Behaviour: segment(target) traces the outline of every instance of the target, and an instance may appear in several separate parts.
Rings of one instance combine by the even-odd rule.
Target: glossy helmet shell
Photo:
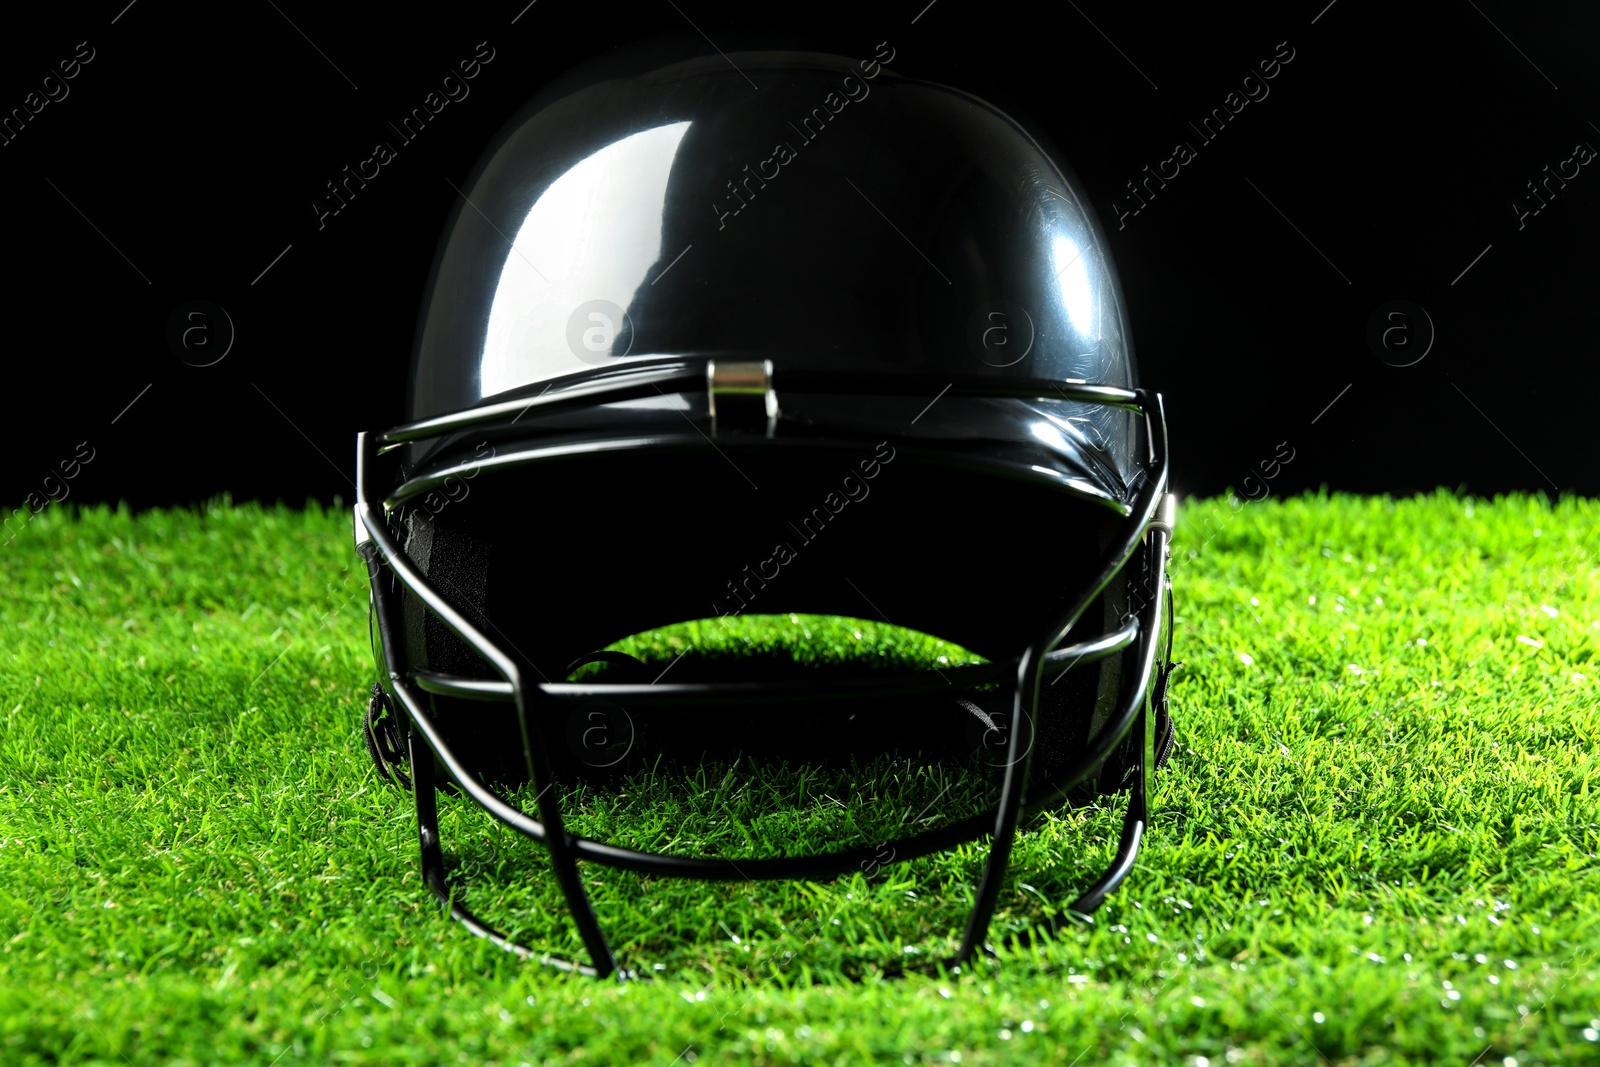
[[[1025,121],[963,91],[896,74],[896,51],[886,43],[864,58],[775,50],[696,55],[646,48],[595,62],[544,90],[504,127],[460,189],[427,290],[412,365],[407,414],[412,421],[562,389],[577,377],[690,358],[936,380],[987,376],[1137,386],[1123,299],[1104,239],[1077,179]],[[650,626],[730,614],[805,612],[877,619],[944,637],[992,659],[1013,658],[1085,582],[1144,478],[1150,449],[1145,419],[1124,409],[1066,399],[964,397],[909,383],[906,396],[777,393],[777,421],[711,426],[706,394],[672,394],[501,423],[405,446],[404,484],[391,499],[408,555],[453,601],[473,612],[544,679],[561,680],[575,660]],[[1120,660],[1112,657],[1046,692],[1040,770],[1062,765],[1095,729],[1116,689]],[[510,716],[440,697],[439,720],[485,775],[517,778],[520,748]],[[486,675],[482,662],[409,596],[404,600],[408,658],[437,670]],[[1085,633],[1111,626],[1130,609],[1122,575],[1086,616]],[[539,463],[499,462],[533,450]],[[455,469],[454,488],[429,477]]]

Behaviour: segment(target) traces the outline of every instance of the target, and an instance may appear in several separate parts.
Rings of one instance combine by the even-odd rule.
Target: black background
[[[96,456],[70,484],[71,499],[149,506],[202,501],[227,490],[237,500],[351,499],[354,432],[398,423],[420,295],[452,197],[486,141],[529,95],[567,68],[623,43],[665,32],[702,32],[713,41],[768,28],[856,57],[889,40],[899,73],[947,79],[1032,113],[1085,181],[1122,275],[1145,381],[1166,393],[1179,492],[1209,494],[1238,485],[1286,442],[1296,457],[1269,486],[1275,494],[1311,488],[1401,493],[1434,488],[1600,492],[1592,433],[1600,166],[1588,165],[1520,229],[1511,203],[1583,141],[1600,148],[1596,8],[1465,0],[1407,8],[1363,0],[1244,7],[1106,3],[704,4],[697,0],[602,6],[568,0],[328,10],[291,0],[212,5],[116,0],[25,17],[9,11],[0,50],[0,109],[9,112],[84,40],[95,57],[0,153],[6,212],[6,454],[0,500],[15,505],[85,440]],[[407,111],[482,40],[496,51],[466,99],[452,104],[323,229],[309,206],[325,182],[369,154],[387,119]],[[1368,316],[1394,298],[1426,307],[1438,334],[1428,357],[1412,367],[1387,366],[1366,344]],[[203,369],[180,362],[165,340],[173,309],[197,298],[226,307],[237,333],[226,359]],[[1203,148],[1189,127],[1282,43],[1295,51],[1269,89]],[[1182,138],[1199,156],[1119,231],[1112,204]]]

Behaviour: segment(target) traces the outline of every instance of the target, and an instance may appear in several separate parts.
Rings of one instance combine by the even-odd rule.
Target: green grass
[[[1435,496],[1398,501],[1326,495],[1232,508],[1219,499],[1185,507],[1176,541],[1179,751],[1158,784],[1152,828],[1136,873],[1090,926],[948,977],[935,962],[953,947],[983,856],[978,846],[833,882],[711,885],[591,870],[595,904],[622,957],[658,980],[628,985],[569,977],[519,962],[441,918],[420,884],[410,800],[374,776],[356,730],[369,676],[364,575],[350,546],[347,512],[227,507],[147,513],[47,510],[0,550],[0,1064],[30,1064],[762,1062],[1281,1063],[1600,1063],[1600,836],[1595,749],[1600,727],[1600,504]],[[688,791],[637,778],[621,791],[573,791],[576,828],[642,845],[761,852],[870,839],[954,782],[941,806],[971,801],[972,780],[885,762],[827,779],[794,767],[752,778],[713,767]],[[526,937],[577,954],[538,848],[499,831],[462,800],[444,801],[444,833],[475,906]],[[1021,839],[993,933],[997,941],[1070,894],[1111,852],[1121,800],[1035,820]],[[659,661],[689,645],[798,650],[788,636],[810,627],[815,655],[906,660],[961,654],[887,629],[801,619],[718,632],[684,626],[633,641],[634,653]]]

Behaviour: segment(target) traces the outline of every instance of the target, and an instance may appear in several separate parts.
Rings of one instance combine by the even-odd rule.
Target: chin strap
[[[1155,735],[1155,769],[1159,770],[1165,766],[1175,745],[1175,725],[1169,709],[1168,696],[1171,675],[1183,666],[1182,662],[1173,663],[1169,661],[1160,671],[1153,695],[1153,704],[1156,710]]]
[[[367,749],[375,767],[384,780],[408,790],[412,790],[412,782],[402,769],[407,763],[400,734],[398,721],[389,705],[387,695],[379,684],[373,683],[368,708],[362,723],[363,734]]]
[[[1152,700],[1156,712],[1155,731],[1154,770],[1159,770],[1165,766],[1175,745],[1175,727],[1169,707],[1169,687],[1172,674],[1184,666],[1183,662],[1174,662],[1172,656],[1175,625],[1175,601],[1170,574],[1165,578],[1167,617],[1167,637],[1164,664],[1159,673]],[[1170,561],[1170,547],[1167,555]]]

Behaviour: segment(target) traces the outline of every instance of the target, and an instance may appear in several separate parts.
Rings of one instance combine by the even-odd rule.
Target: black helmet
[[[686,57],[651,48],[589,64],[540,94],[501,131],[464,185],[438,250],[412,361],[407,425],[360,436],[356,540],[369,560],[378,675],[366,736],[380,770],[410,766],[428,885],[472,930],[528,955],[452,901],[442,863],[434,800],[441,776],[506,825],[546,845],[596,974],[616,968],[578,875],[580,859],[650,873],[717,879],[837,876],[885,854],[883,844],[822,855],[732,859],[644,853],[569,834],[553,783],[598,776],[666,751],[775,746],[784,757],[915,749],[929,758],[978,758],[999,794],[993,808],[887,845],[897,861],[989,835],[992,847],[960,956],[983,944],[1021,811],[1078,794],[1132,790],[1114,866],[1068,910],[1091,912],[1130,869],[1145,822],[1149,777],[1172,743],[1165,701],[1172,618],[1164,570],[1172,514],[1161,398],[1138,388],[1128,324],[1105,240],[1076,179],[1020,118],[958,89],[898,75],[888,43],[864,58],[765,49]],[[791,612],[878,619],[958,643],[987,662],[822,676],[800,670],[659,676],[607,645],[666,623]],[[536,812],[503,800],[504,784],[534,785]]]

